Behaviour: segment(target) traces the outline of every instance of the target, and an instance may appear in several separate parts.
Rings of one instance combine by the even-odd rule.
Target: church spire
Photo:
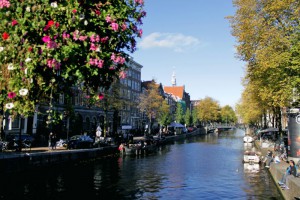
[[[172,86],[176,86],[176,78],[175,71],[173,71],[171,83],[172,83]]]

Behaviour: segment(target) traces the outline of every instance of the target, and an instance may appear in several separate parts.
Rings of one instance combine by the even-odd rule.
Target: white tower
[[[176,86],[176,76],[174,71],[172,75],[172,81],[171,79],[172,86]]]

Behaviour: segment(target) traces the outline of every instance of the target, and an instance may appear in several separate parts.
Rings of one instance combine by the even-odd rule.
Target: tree
[[[206,123],[210,122],[214,122],[218,121],[219,117],[219,113],[220,109],[219,103],[217,101],[210,97],[205,97],[205,98],[199,101],[199,103],[196,107],[198,115],[198,117],[201,121]]]
[[[126,100],[122,99],[120,93],[120,85],[119,81],[114,81],[111,86],[109,90],[104,90],[102,94],[102,101],[95,101],[95,99],[92,99],[92,103],[91,101],[90,104],[103,109],[105,114],[104,117],[104,121],[103,128],[104,136],[106,136],[106,132],[108,131],[108,112],[111,111],[113,112],[113,132],[116,132],[118,124],[117,125],[119,111],[122,107],[125,104],[129,104]]]
[[[197,109],[196,108],[192,110],[192,122],[194,126],[198,124],[199,121],[198,116]]]
[[[299,32],[300,28],[299,11],[300,2],[296,0],[257,0],[234,0],[234,4],[237,8],[236,12],[234,16],[229,17],[232,27],[232,33],[236,38],[238,42],[237,49],[237,53],[240,59],[247,62],[246,74],[244,79],[246,94],[250,93],[250,97],[244,96],[241,105],[244,109],[244,114],[252,112],[255,115],[252,117],[244,115],[247,122],[252,122],[257,121],[258,112],[263,111],[262,115],[266,115],[266,113],[271,111],[276,115],[280,114],[280,107],[290,106],[293,88],[299,89],[299,85],[300,81],[299,76]],[[252,102],[248,106],[244,101]],[[250,108],[251,104],[254,107]]]
[[[29,115],[34,112],[36,104],[42,99],[49,100],[50,93],[54,94],[59,92],[72,93],[71,87],[82,84],[82,89],[93,98],[101,100],[102,94],[98,88],[108,89],[112,82],[123,74],[128,53],[133,53],[136,49],[136,37],[141,37],[142,31],[139,27],[142,23],[142,18],[147,14],[143,10],[143,0],[131,0],[119,1],[115,0],[105,1],[98,1],[94,0],[88,1],[81,0],[55,1],[51,2],[44,0],[29,1],[3,0],[0,6],[0,28],[1,32],[0,45],[1,84],[0,103],[5,111],[9,111],[13,115]]]
[[[166,106],[164,104],[165,100],[163,98],[160,94],[158,90],[159,85],[153,80],[147,85],[146,91],[141,94],[139,100],[138,108],[140,111],[145,113],[149,120],[149,132],[150,134],[152,129],[152,125],[153,119],[159,118],[158,117],[163,114],[160,112],[164,112]]]
[[[169,125],[172,121],[172,118],[170,112],[170,107],[165,100],[164,100],[161,105],[161,106],[159,110],[157,119],[160,125],[165,126]]]
[[[179,102],[178,101],[176,109],[175,118],[176,122],[183,124],[185,124],[184,112],[182,104]]]
[[[184,118],[185,120],[184,119],[186,126],[190,126],[193,122],[192,115],[189,108],[187,108]]]
[[[222,122],[227,124],[228,123],[235,123],[237,122],[237,118],[235,113],[231,106],[227,105],[221,108],[221,110],[220,115],[221,113],[221,120]]]

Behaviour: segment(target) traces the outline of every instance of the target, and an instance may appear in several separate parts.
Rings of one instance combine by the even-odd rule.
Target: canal
[[[78,199],[84,195],[84,199],[195,199],[282,199],[267,170],[260,166],[256,169],[245,167],[242,162],[244,149],[243,139],[244,133],[241,129],[235,131],[218,135],[214,134],[205,135],[174,142],[163,147],[155,154],[143,157],[112,157],[94,161],[86,162],[74,165],[68,165],[53,167],[46,169],[11,175],[2,175],[0,183],[0,199],[20,199],[24,200],[43,199]]]

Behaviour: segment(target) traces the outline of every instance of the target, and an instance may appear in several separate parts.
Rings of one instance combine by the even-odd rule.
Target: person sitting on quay
[[[266,166],[264,167],[269,168],[270,164],[274,159],[274,156],[272,151],[270,150],[268,150],[268,154],[267,152],[265,163],[266,161]]]
[[[289,168],[288,166],[284,175],[283,175],[281,180],[277,183],[283,188],[281,189],[289,189],[287,185],[286,184],[286,179],[289,175],[293,175],[295,178],[297,175],[297,170],[295,164],[296,163],[292,160],[290,160],[289,163],[290,163]]]

